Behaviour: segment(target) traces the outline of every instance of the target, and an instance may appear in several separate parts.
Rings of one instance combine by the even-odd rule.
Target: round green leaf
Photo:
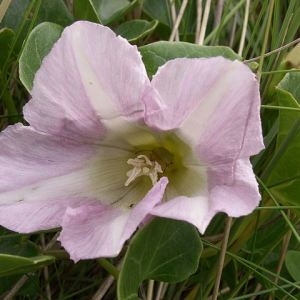
[[[145,20],[132,20],[127,22],[123,23],[117,28],[115,32],[125,38],[129,41],[135,41],[148,35],[152,33],[157,26],[158,25],[158,21],[154,20],[150,22]]]
[[[172,42],[160,41],[140,47],[139,49],[141,53],[149,76],[151,76],[155,74],[158,68],[169,60],[174,59],[180,57],[199,58],[204,57],[211,57],[222,56],[231,60],[240,59],[240,57],[232,50],[228,47],[222,46],[201,46],[189,43],[183,42]]]
[[[40,24],[33,29],[25,43],[19,62],[19,72],[21,81],[28,91],[32,89],[34,77],[37,70],[39,69],[43,59],[50,51],[53,45],[59,38],[63,29],[61,26],[53,23],[46,22]]]
[[[168,282],[178,282],[187,278],[197,270],[198,265],[202,249],[202,244],[198,233],[195,227],[185,222],[161,218],[155,218],[152,222],[145,226],[133,239],[126,254],[122,270],[121,270],[118,282],[118,299],[123,300],[138,299],[138,287],[143,280],[150,279]]]
[[[291,250],[287,252],[285,260],[285,264],[288,271],[295,281],[299,282],[300,280],[300,251],[297,251]]]

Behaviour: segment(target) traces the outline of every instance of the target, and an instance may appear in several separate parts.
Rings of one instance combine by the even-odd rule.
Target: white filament
[[[133,168],[129,171],[126,174],[128,178],[125,183],[124,185],[127,186],[132,182],[138,177],[145,175],[150,177],[153,186],[158,180],[158,173],[163,173],[161,166],[158,162],[154,161],[152,161],[145,155],[138,155],[136,158],[132,159],[128,159],[127,162],[128,164],[133,166]]]

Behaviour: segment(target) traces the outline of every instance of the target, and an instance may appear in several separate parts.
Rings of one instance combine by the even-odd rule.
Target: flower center
[[[153,186],[158,180],[158,173],[163,173],[163,171],[161,165],[156,161],[152,161],[145,155],[138,155],[136,158],[127,160],[127,164],[131,165],[133,168],[126,173],[126,174],[128,178],[125,183],[124,185],[127,186],[137,178],[144,175],[149,177],[151,180]]]

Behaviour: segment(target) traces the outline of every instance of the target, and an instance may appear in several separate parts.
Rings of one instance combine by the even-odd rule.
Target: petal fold
[[[67,209],[62,225],[63,229],[59,238],[62,244],[70,254],[71,258],[75,261],[82,259],[88,259],[100,257],[112,257],[118,255],[121,250],[124,243],[134,232],[138,226],[145,218],[154,206],[161,201],[165,189],[168,182],[166,178],[162,178],[132,210],[128,209],[120,209],[98,203],[94,205],[88,205],[75,208],[71,208]]]
[[[17,232],[22,233],[29,233],[43,230],[47,230],[60,227],[62,224],[63,217],[67,208],[73,207],[77,207],[81,205],[85,205],[90,202],[89,199],[83,199],[74,198],[76,199],[67,198],[65,199],[53,199],[46,201],[41,200],[33,202],[21,202],[8,205],[2,205],[0,208],[0,225]]]
[[[249,159],[239,159],[236,163],[235,170],[234,183],[231,185],[217,185],[211,189],[210,194],[210,211],[213,215],[218,212],[224,212],[233,217],[238,217],[249,214],[257,207],[261,198],[258,187],[258,184],[253,173],[252,166]]]
[[[206,225],[204,222],[209,209],[209,200],[208,195],[200,195],[196,197],[192,197],[180,196],[161,204],[153,208],[151,212],[152,215],[164,217],[173,219],[182,220],[190,223],[197,227],[201,233],[205,233]]]
[[[144,98],[146,109],[145,119],[147,124],[152,127],[162,131],[176,130],[178,136],[184,140],[196,150],[201,160],[211,165],[224,164],[235,161],[238,157],[246,157],[258,153],[263,147],[259,110],[260,102],[258,83],[250,69],[241,62],[228,60],[221,57],[197,59],[179,58],[168,62],[160,68],[152,80],[152,90],[148,90]]]
[[[142,118],[144,106],[141,100],[141,96],[149,81],[139,53],[136,47],[131,45],[123,38],[115,35],[108,27],[84,21],[79,21],[66,28],[50,52],[44,59],[40,68],[35,77],[32,92],[32,98],[24,108],[24,117],[33,127],[41,131],[71,137],[71,136],[85,140],[102,138],[106,132],[102,120],[109,120],[122,116],[133,119]]]

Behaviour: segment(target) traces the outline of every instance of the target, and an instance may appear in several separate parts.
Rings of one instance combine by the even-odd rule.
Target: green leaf
[[[51,263],[54,262],[55,258],[50,256],[41,256],[29,257],[29,258],[18,256],[6,254],[0,254],[0,277],[8,276],[11,275],[24,273],[31,272],[35,270]]]
[[[170,1],[168,0],[144,0],[143,3],[143,10],[147,15],[153,19],[159,20],[162,24],[169,26],[167,27],[172,27],[172,21],[170,5]]]
[[[198,264],[202,250],[202,244],[198,233],[195,227],[185,222],[161,218],[155,218],[151,223],[147,225],[135,236],[130,245],[127,253],[125,257],[123,267],[120,273],[118,284],[118,300],[138,299],[138,288],[142,281],[148,279],[175,283],[183,280],[187,278],[197,270]]]
[[[287,73],[281,82],[279,83],[278,88],[282,90],[284,90],[290,93],[299,104],[300,102],[300,78],[300,69],[299,72],[293,72]]]
[[[151,76],[155,74],[158,68],[169,60],[180,57],[198,58],[203,57],[209,57],[222,56],[229,59],[240,59],[240,57],[229,48],[222,46],[201,46],[184,42],[172,42],[160,41],[140,47],[139,49],[141,53],[149,76]]]
[[[289,273],[295,281],[299,282],[300,280],[300,252],[298,251],[291,250],[287,252],[285,260],[285,264],[287,269]]]
[[[60,25],[64,27],[72,23],[73,21],[73,17],[68,10],[63,0],[42,0],[37,20],[37,23],[46,22],[52,22]]]
[[[25,237],[21,235],[17,234],[12,234],[14,235],[8,235],[0,236],[0,253],[3,254],[7,254],[21,256],[30,257],[37,256],[41,253],[40,252],[39,248],[25,236]]]
[[[146,36],[150,34],[154,31],[158,24],[158,21],[154,20],[150,22],[149,21],[141,20],[132,20],[127,22],[123,23],[119,26],[116,28],[115,32],[125,38],[130,42],[135,41]]]
[[[26,273],[31,272],[54,261],[54,257],[40,255],[40,249],[32,242],[28,238],[28,237],[16,234],[10,234],[8,235],[0,236],[0,277]]]
[[[0,54],[1,52],[0,59],[0,68],[2,68],[8,56],[10,49],[12,43],[15,35],[14,31],[8,28],[4,28],[0,30]]]
[[[36,23],[38,24],[42,22],[54,22],[60,25],[64,26],[68,25],[73,22],[73,17],[68,10],[63,0],[42,0],[40,6],[37,17]],[[12,0],[12,1],[1,23],[1,27],[8,27],[13,29],[16,31],[21,23],[27,8],[31,1],[29,0]]]
[[[44,57],[48,54],[51,49],[53,45],[59,38],[63,29],[62,27],[58,25],[53,23],[46,22],[42,23],[33,29],[28,38],[24,46],[24,48],[20,57],[19,66],[19,72],[21,81],[28,91],[32,89],[34,77],[41,64]]]
[[[23,1],[17,0],[12,0],[9,6],[1,23],[1,28],[6,27],[11,28],[15,31],[16,31],[22,21],[22,18],[30,2],[30,0],[21,0]]]
[[[115,21],[126,13],[133,8],[137,1],[137,0],[130,1],[126,0],[116,0],[112,1],[108,0],[89,0],[85,1],[79,0],[74,0],[74,7],[75,17],[78,19],[83,19],[104,24],[105,25]]]
[[[74,14],[75,18],[79,20],[87,20],[92,22],[101,23],[101,20],[99,15],[94,5],[94,2],[96,1],[89,0],[85,1],[79,0],[74,0],[73,2]]]
[[[300,117],[300,111],[279,110],[279,126],[277,139],[276,152],[268,167],[270,175],[267,182],[272,192],[278,201],[284,204],[291,205],[300,205],[299,195],[300,191]],[[274,98],[277,102],[279,106],[287,107],[300,108],[299,103],[300,105],[300,73],[287,73],[279,84],[275,91]]]
[[[143,11],[151,18],[157,20],[162,24],[167,26],[169,29],[169,33],[170,35],[170,30],[173,26],[173,22],[171,14],[171,9],[170,0],[143,0]],[[179,30],[178,28],[180,34],[184,39],[186,35],[192,35],[193,39],[194,39],[195,30],[196,26],[197,14],[197,8],[196,10],[197,5],[195,0],[189,0],[180,23]],[[182,2],[183,1],[175,1],[177,15],[178,15]]]

